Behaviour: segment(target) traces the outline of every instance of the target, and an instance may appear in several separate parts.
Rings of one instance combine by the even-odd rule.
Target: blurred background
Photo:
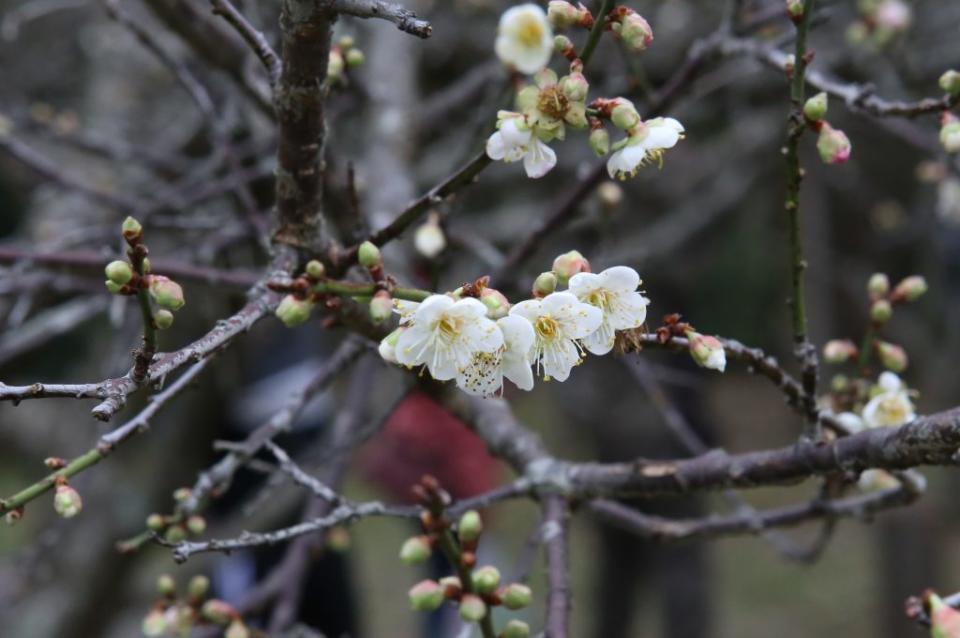
[[[152,35],[153,43],[200,78],[215,102],[212,116],[199,113],[168,67],[94,0],[0,0],[0,379],[9,384],[92,381],[124,373],[139,337],[136,305],[103,290],[101,266],[121,252],[118,222],[130,213],[144,221],[153,255],[168,261],[256,273],[268,259],[257,235],[272,204],[275,133],[258,64],[202,0],[140,0],[121,4],[122,15]],[[652,325],[676,311],[702,330],[763,348],[791,367],[783,159],[787,90],[785,76],[746,57],[710,60],[664,113],[684,122],[688,137],[656,167],[614,188],[604,185],[522,265],[491,283],[517,299],[559,253],[577,248],[595,268],[630,264],[643,276]],[[310,378],[347,333],[310,324],[290,331],[269,319],[217,358],[198,384],[156,419],[151,431],[72,483],[84,497],[85,512],[69,522],[57,518],[45,498],[32,504],[20,525],[0,528],[0,635],[12,638],[137,636],[160,573],[209,574],[219,597],[240,601],[284,551],[200,556],[176,567],[165,549],[153,546],[120,556],[114,543],[140,533],[147,514],[172,510],[171,493],[219,458],[213,441],[243,439]],[[760,637],[921,635],[903,616],[903,599],[930,586],[949,593],[960,588],[956,472],[924,469],[931,488],[918,504],[873,521],[843,521],[825,541],[818,524],[789,531],[799,547],[814,545],[815,560],[790,560],[759,536],[674,545],[649,544],[581,513],[572,520],[573,636]],[[926,276],[931,290],[919,303],[897,310],[885,337],[909,350],[908,384],[918,390],[921,413],[960,404],[955,360],[960,351],[960,169],[938,144],[936,117],[899,121],[852,114],[835,100],[827,117],[853,141],[852,161],[839,167],[820,164],[812,137],[803,140],[803,222],[812,338],[819,346],[832,337],[859,339],[867,321],[866,278],[873,272]],[[419,41],[380,21],[339,20],[336,36],[351,36],[367,60],[333,88],[329,97],[326,200],[340,235],[347,241],[390,220],[410,201],[473,157],[512,98],[511,80],[492,55],[497,18],[511,3],[500,0],[404,0],[434,25],[431,39]],[[558,456],[578,460],[689,455],[663,417],[672,407],[706,444],[741,452],[792,443],[802,424],[770,384],[732,363],[723,376],[697,368],[682,355],[648,352],[587,360],[566,384],[541,383],[529,394],[507,390],[512,406]],[[314,403],[281,442],[304,467],[320,473],[343,461],[346,495],[403,502],[421,472],[434,471],[456,496],[477,493],[510,477],[461,424],[413,388],[413,376],[386,365],[371,350]],[[471,187],[433,211],[446,236],[447,248],[430,260],[416,253],[411,232],[385,252],[388,268],[408,284],[445,290],[498,270],[510,248],[551,213],[596,163],[581,132],[568,131],[568,141],[556,144],[559,166],[542,180],[527,180],[518,165],[494,165]],[[873,85],[881,97],[909,100],[938,95],[937,77],[960,62],[960,4],[944,2],[900,2],[889,23],[878,24],[878,2],[822,1],[811,41],[815,68],[847,81]],[[448,620],[409,613],[406,589],[434,569],[401,566],[396,552],[414,528],[406,522],[376,519],[360,523],[313,553],[296,617],[329,636],[453,636]],[[656,38],[649,50],[633,58],[605,36],[588,71],[592,97],[624,95],[643,107],[681,65],[695,41],[716,31],[727,3],[702,0],[632,1],[628,4],[649,20]],[[86,401],[51,400],[0,405],[0,494],[10,494],[45,474],[42,459],[85,452],[108,427],[90,418]],[[303,493],[261,471],[244,471],[208,515],[208,536],[222,537],[294,523],[303,509]],[[480,559],[529,579],[540,603],[523,613],[537,627],[543,615],[543,567],[536,548],[537,505],[521,500],[491,508]],[[185,280],[187,307],[160,340],[163,351],[181,347],[242,305],[246,279],[212,285]],[[780,0],[744,0],[738,13],[744,36],[781,44],[793,33]],[[730,509],[723,496],[633,503],[645,511],[680,517]],[[276,43],[278,2],[236,0],[251,22]],[[817,484],[745,493],[750,502],[765,507],[811,497]],[[347,443],[330,444],[335,423],[346,412],[356,425]],[[351,207],[351,171],[363,224],[337,212]],[[24,252],[65,255],[61,264],[25,259]],[[115,421],[121,423],[144,404],[141,395]],[[838,370],[824,368],[823,389]]]

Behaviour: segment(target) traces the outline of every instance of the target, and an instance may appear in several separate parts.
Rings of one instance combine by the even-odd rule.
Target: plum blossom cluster
[[[211,581],[206,576],[196,575],[189,580],[184,597],[178,596],[176,580],[170,575],[161,575],[157,581],[157,590],[159,597],[142,622],[142,634],[148,637],[175,636],[185,636],[190,634],[195,627],[205,627],[216,626],[222,628],[224,638],[249,638],[254,634],[243,621],[239,612],[226,602],[216,599],[207,599]]]
[[[847,39],[852,45],[882,48],[892,43],[909,28],[913,20],[913,13],[910,5],[902,0],[858,0],[856,4],[860,16],[847,29]]]
[[[427,371],[436,381],[454,380],[461,389],[473,395],[488,396],[502,392],[504,377],[523,390],[532,390],[535,376],[563,381],[569,378],[572,369],[583,361],[587,352],[597,355],[607,354],[613,349],[617,332],[639,328],[646,320],[648,300],[639,290],[640,278],[634,268],[615,266],[598,273],[591,273],[589,262],[575,250],[557,257],[552,271],[541,274],[534,283],[532,297],[512,305],[501,292],[486,286],[485,278],[448,294],[433,294],[420,303],[400,300],[394,301],[401,325],[381,342],[380,353],[386,361]]]
[[[642,120],[633,103],[624,98],[599,98],[587,104],[589,83],[584,74],[584,61],[579,58],[571,40],[565,35],[552,36],[553,30],[575,27],[590,29],[597,19],[632,52],[643,51],[653,42],[653,34],[648,21],[631,9],[616,6],[608,15],[596,18],[582,4],[575,6],[563,0],[552,0],[546,13],[538,5],[526,4],[510,8],[501,17],[495,49],[498,56],[510,69],[533,76],[534,84],[522,87],[516,95],[516,111],[499,111],[495,131],[489,138],[486,147],[487,155],[492,159],[509,163],[522,161],[528,178],[541,178],[557,164],[556,152],[548,145],[552,142],[565,140],[567,125],[576,129],[589,129],[588,143],[597,155],[604,156],[613,151],[606,166],[611,177],[623,179],[634,175],[644,166],[653,163],[662,164],[663,151],[673,147],[683,137],[684,127],[672,117]],[[569,72],[562,77],[547,67],[554,50],[569,61]],[[604,127],[605,120],[624,132],[624,137],[611,146],[610,135]]]

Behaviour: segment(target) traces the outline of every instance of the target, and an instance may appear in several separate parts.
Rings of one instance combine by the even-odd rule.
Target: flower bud
[[[24,511],[23,507],[19,507],[8,512],[4,515],[4,521],[6,525],[12,527],[19,523],[20,520],[22,520]]]
[[[513,619],[509,621],[506,625],[502,634],[502,638],[528,638],[530,634],[530,629],[529,625],[521,621]]]
[[[157,580],[156,587],[158,594],[164,597],[173,598],[176,596],[176,584],[174,578],[168,574],[160,575]]]
[[[286,295],[276,309],[275,314],[287,327],[293,327],[302,324],[308,320],[314,305],[310,300],[300,299],[292,295]]]
[[[619,31],[619,35],[628,49],[635,53],[643,52],[653,41],[653,35],[652,30],[648,22],[640,15],[634,12],[631,12],[623,18],[621,27]]]
[[[133,270],[128,262],[120,260],[116,260],[109,263],[105,268],[105,272],[107,279],[121,286],[126,284],[133,278]]]
[[[192,492],[191,488],[187,487],[182,487],[175,489],[172,495],[173,499],[178,503],[182,504],[189,500],[192,496]]]
[[[238,615],[236,611],[230,604],[218,599],[210,599],[204,603],[201,609],[201,613],[204,619],[215,624],[221,625],[225,625]]]
[[[123,286],[116,283],[108,279],[105,283],[107,290],[112,294],[119,294],[123,288]]]
[[[903,372],[908,366],[908,357],[905,350],[900,346],[886,342],[881,341],[877,343],[877,354],[883,366],[888,369],[894,372],[899,373]]]
[[[463,620],[470,622],[478,622],[486,616],[487,612],[487,608],[485,603],[479,596],[472,594],[464,594],[460,601],[460,615]]]
[[[473,588],[479,594],[484,595],[492,593],[499,586],[501,577],[499,570],[493,566],[484,566],[474,571],[471,576]]]
[[[414,244],[417,252],[428,259],[432,259],[438,256],[446,247],[446,237],[439,223],[435,220],[429,220],[418,228],[414,235]]]
[[[786,0],[786,10],[791,19],[796,20],[803,17],[804,10],[804,0]]]
[[[628,131],[634,128],[640,124],[642,120],[634,105],[631,101],[622,98],[618,98],[617,105],[613,107],[610,117],[613,124],[620,129]]]
[[[440,579],[439,582],[440,587],[446,592],[451,591],[457,594],[452,598],[458,598],[462,588],[462,584],[458,576],[448,576]],[[447,597],[452,597],[448,595]]]
[[[147,256],[142,259],[142,270],[144,274],[151,273],[151,265],[150,260]]]
[[[518,610],[526,607],[530,605],[532,600],[532,591],[530,587],[520,583],[512,583],[504,588],[501,596],[504,606],[511,610]]]
[[[157,328],[163,330],[170,328],[174,321],[174,317],[173,313],[165,309],[159,309],[153,316],[153,320]]]
[[[575,250],[559,255],[553,262],[552,272],[556,275],[557,282],[565,287],[572,276],[581,272],[590,272],[590,264],[582,254]]]
[[[355,68],[363,65],[365,61],[365,54],[360,50],[356,48],[352,48],[347,51],[345,59],[348,67]]]
[[[400,335],[404,328],[400,327],[393,331],[386,337],[382,339],[378,347],[378,352],[383,359],[389,363],[397,364],[399,363],[396,356],[396,345]]]
[[[229,625],[224,635],[224,638],[250,638],[250,632],[241,619],[235,619]]]
[[[146,520],[146,525],[149,530],[156,532],[163,530],[166,524],[163,516],[157,513],[153,513],[148,516]]]
[[[181,525],[173,525],[168,527],[164,535],[165,540],[170,543],[179,543],[185,540],[187,536],[187,530]]]
[[[717,338],[700,334],[693,331],[688,331],[687,336],[689,340],[689,351],[693,359],[699,366],[723,372],[725,370],[726,360],[724,349],[721,343]]]
[[[570,38],[564,35],[556,35],[554,39],[554,48],[555,52],[562,55],[566,52],[572,50],[574,46]]]
[[[850,385],[849,379],[846,375],[838,374],[831,378],[831,390],[838,393],[846,391]]]
[[[836,415],[835,420],[846,429],[850,434],[854,434],[864,430],[866,426],[862,418],[858,414],[851,412],[843,412]]]
[[[392,314],[393,306],[393,300],[389,292],[383,290],[379,290],[370,301],[369,308],[371,318],[373,322],[379,324],[389,319]]]
[[[960,612],[945,603],[939,596],[932,592],[926,596],[930,612],[931,628],[931,638],[955,638],[960,635]]]
[[[341,78],[342,76],[345,64],[342,53],[337,49],[331,48],[328,55],[327,78],[328,80],[335,81]]]
[[[541,298],[550,294],[556,290],[558,278],[553,272],[543,272],[535,280],[532,289],[532,295],[536,298]]]
[[[483,530],[482,520],[479,514],[476,510],[469,510],[460,517],[457,530],[459,538],[461,542],[472,543],[477,541]]]
[[[343,526],[337,526],[330,529],[326,536],[326,545],[331,550],[338,553],[343,553],[349,551],[351,544],[351,539],[349,531]]]
[[[847,136],[840,130],[832,128],[825,120],[821,127],[819,137],[817,143],[817,149],[823,162],[830,164],[836,164],[845,163],[849,158],[851,151],[851,145]]]
[[[404,564],[411,565],[422,563],[426,561],[430,556],[432,551],[429,538],[423,535],[408,538],[404,543],[400,551],[399,557]]]
[[[382,264],[382,260],[379,248],[376,245],[369,241],[365,241],[359,246],[358,253],[358,260],[361,266],[368,268],[373,268]]]
[[[123,237],[129,242],[135,242],[142,238],[143,230],[141,225],[135,218],[128,216],[123,222],[121,228]]]
[[[940,141],[944,149],[949,153],[956,153],[960,152],[960,120],[949,114],[945,114],[940,132]]]
[[[939,86],[944,92],[952,96],[960,95],[960,72],[952,69],[942,73],[939,79]]]
[[[188,594],[191,599],[198,601],[203,599],[207,595],[210,585],[210,579],[204,575],[196,575],[189,581],[188,588]]]
[[[889,301],[885,299],[878,299],[872,303],[870,311],[871,320],[876,323],[885,323],[892,317],[892,307]]]
[[[833,364],[840,364],[852,359],[857,356],[858,350],[855,344],[849,340],[837,340],[829,340],[824,346],[823,351],[824,360],[828,363]]]
[[[867,288],[868,296],[873,300],[883,298],[888,295],[890,288],[890,284],[889,279],[885,273],[875,273],[868,279]]]
[[[577,102],[582,102],[586,99],[589,89],[589,84],[584,75],[579,72],[572,72],[560,80],[560,87],[562,92],[570,101]]]
[[[442,587],[436,582],[432,580],[424,580],[412,587],[408,593],[411,609],[415,611],[433,611],[439,608],[444,602],[444,592]]]
[[[185,303],[183,292],[180,285],[166,277],[158,275],[149,275],[149,286],[150,294],[158,305],[162,308],[173,311],[179,310]]]
[[[306,264],[305,271],[308,276],[314,279],[322,279],[325,275],[325,267],[323,263],[317,260],[311,260]]]
[[[819,121],[823,119],[827,112],[828,106],[828,95],[824,92],[820,92],[806,101],[803,109],[805,117],[811,121]]]
[[[167,632],[167,620],[165,614],[160,609],[154,609],[145,616],[142,622],[141,629],[144,636],[151,638],[162,636]]]
[[[591,129],[589,136],[589,145],[592,151],[598,156],[606,155],[610,149],[610,139],[609,134],[606,129],[601,127],[601,128]]]
[[[186,529],[193,535],[202,535],[206,529],[206,521],[201,515],[191,515],[186,522]]]
[[[64,518],[72,518],[81,512],[82,508],[82,500],[78,492],[67,484],[56,485],[54,500],[54,508],[58,515]]]
[[[581,18],[581,13],[579,9],[570,3],[563,0],[552,0],[548,3],[547,16],[552,27],[559,30],[569,28],[578,24]]]
[[[607,209],[611,209],[615,208],[622,202],[623,196],[623,188],[618,184],[611,181],[605,181],[598,186],[597,191],[597,197],[602,206]]]
[[[487,316],[492,319],[498,319],[507,315],[511,305],[505,295],[496,289],[489,288],[485,288],[481,291],[480,300],[487,308]]]
[[[924,277],[916,275],[904,279],[894,288],[893,297],[897,299],[902,299],[908,302],[914,301],[927,292],[927,284]]]

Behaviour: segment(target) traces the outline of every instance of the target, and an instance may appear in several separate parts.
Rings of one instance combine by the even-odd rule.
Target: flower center
[[[540,44],[544,35],[543,27],[539,19],[535,16],[530,15],[521,17],[516,31],[516,35],[521,44],[527,47],[534,47]]]
[[[587,295],[587,302],[594,306],[605,309],[609,303],[607,290],[599,289],[593,291]]]
[[[902,401],[894,397],[881,400],[880,409],[884,421],[889,424],[897,424],[901,423],[906,419],[907,413],[906,407]]]
[[[534,327],[537,334],[541,339],[549,341],[555,338],[559,333],[559,326],[558,322],[548,315],[537,317]]]
[[[540,90],[539,94],[537,107],[540,112],[557,119],[563,119],[567,112],[569,103],[568,99],[560,89],[558,85],[549,85]]]
[[[437,328],[442,335],[446,338],[451,339],[457,336],[460,332],[460,322],[455,318],[445,315],[438,321]]]

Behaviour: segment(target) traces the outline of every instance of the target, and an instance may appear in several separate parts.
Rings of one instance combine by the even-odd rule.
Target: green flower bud
[[[543,272],[535,280],[532,289],[532,293],[535,298],[541,298],[550,294],[556,290],[558,278],[553,272]]]
[[[622,98],[618,98],[618,104],[612,109],[610,118],[613,124],[620,129],[628,131],[634,128],[640,124],[642,120],[634,105],[631,101]]]
[[[432,580],[424,580],[412,587],[408,593],[411,609],[415,611],[433,611],[439,608],[444,602],[444,594],[443,590],[438,583]]]
[[[939,79],[939,86],[944,92],[952,96],[960,94],[960,73],[955,70],[951,69],[942,74]]]
[[[804,11],[804,0],[786,0],[786,9],[789,16],[793,19],[797,19],[802,18]]]
[[[890,284],[889,279],[886,274],[880,273],[875,273],[868,279],[867,288],[868,296],[872,299],[879,299],[887,296],[890,290]]]
[[[353,48],[346,52],[346,63],[348,67],[357,67],[363,65],[365,61],[365,55],[360,49]]]
[[[181,286],[175,282],[164,276],[156,275],[149,275],[149,291],[154,300],[161,308],[173,311],[178,310],[184,306],[185,300]]]
[[[945,118],[944,123],[941,128],[939,138],[944,150],[949,153],[960,153],[960,122],[956,119]]]
[[[459,610],[461,618],[469,622],[478,622],[486,616],[487,612],[487,607],[485,603],[480,597],[473,594],[466,594],[461,597]]]
[[[916,275],[904,279],[894,288],[893,296],[898,299],[902,299],[909,302],[914,301],[927,292],[928,287],[924,277]]]
[[[176,596],[176,585],[175,580],[170,574],[164,574],[159,576],[157,580],[156,587],[158,594],[164,597],[173,598]]]
[[[182,504],[189,500],[192,496],[192,490],[187,487],[180,487],[175,490],[172,495],[174,500],[178,503]]]
[[[340,48],[344,50],[347,50],[355,46],[355,41],[353,37],[348,35],[345,35],[340,37],[337,43]]]
[[[564,121],[573,127],[582,129],[586,127],[588,123],[586,112],[586,105],[582,102],[570,102],[564,116]]]
[[[399,557],[404,564],[411,565],[422,563],[426,561],[431,555],[431,544],[429,538],[425,536],[417,536],[409,538],[405,541],[400,551]]]
[[[163,516],[157,513],[153,513],[148,516],[146,520],[146,525],[149,530],[156,532],[162,531],[166,526],[166,524]]]
[[[872,303],[870,311],[871,321],[878,323],[884,323],[890,319],[892,315],[892,307],[889,301],[885,299],[878,299]]]
[[[215,624],[221,625],[225,625],[231,621],[237,614],[233,607],[224,601],[217,599],[210,599],[204,603],[201,609],[201,613],[204,619]]]
[[[881,341],[877,343],[877,354],[883,366],[888,369],[894,372],[899,373],[903,372],[908,366],[908,357],[905,350],[901,347],[891,343]]]
[[[582,73],[573,72],[559,80],[562,93],[571,101],[576,102],[582,102],[586,99],[590,85]]]
[[[123,286],[114,282],[110,280],[105,281],[105,285],[108,290],[111,294],[119,294],[123,288]]]
[[[513,583],[504,588],[501,598],[505,607],[512,610],[516,610],[524,608],[530,605],[532,601],[532,591],[530,587],[520,583]]]
[[[369,241],[365,241],[358,247],[358,260],[361,266],[368,268],[373,268],[382,264],[382,260],[380,250],[376,245]]]
[[[490,288],[484,288],[480,296],[480,301],[487,307],[487,316],[492,319],[498,319],[507,315],[511,305],[505,296],[500,291]]]
[[[310,300],[300,299],[292,295],[286,295],[276,309],[275,314],[287,327],[293,327],[305,323],[310,317],[314,305]]]
[[[196,575],[189,581],[188,588],[188,594],[191,599],[198,601],[203,599],[207,595],[210,585],[210,579],[204,575]]]
[[[636,13],[629,13],[623,18],[619,34],[624,43],[630,51],[638,53],[646,49],[653,42],[653,35],[652,30],[648,22],[640,15]]]
[[[721,343],[716,337],[700,334],[693,331],[687,331],[687,335],[689,342],[689,351],[693,359],[697,365],[722,372],[725,370],[726,360],[724,348]]]
[[[456,594],[453,598],[458,598],[462,588],[462,584],[458,576],[447,576],[439,580],[440,587],[446,592],[452,592]]]
[[[846,391],[849,387],[849,378],[845,375],[839,374],[834,376],[831,380],[831,390],[838,393]]]
[[[499,570],[495,567],[491,566],[485,566],[476,570],[471,574],[472,584],[475,591],[481,595],[493,593],[499,585],[501,577]]]
[[[186,522],[186,527],[189,532],[194,535],[198,535],[203,534],[206,529],[206,521],[201,515],[191,515]]]
[[[116,260],[109,263],[105,268],[105,272],[107,279],[121,286],[126,284],[133,278],[133,270],[129,263],[120,260]]]
[[[82,500],[78,492],[67,484],[60,484],[55,488],[54,503],[54,508],[58,515],[64,518],[72,518],[81,512],[82,508]]]
[[[579,9],[572,4],[564,0],[552,0],[548,3],[547,16],[552,27],[558,30],[566,29],[578,24],[581,18],[581,13]]]
[[[133,242],[142,238],[143,230],[142,226],[134,217],[129,216],[123,221],[121,228],[123,237],[129,242]]]
[[[824,92],[820,92],[806,101],[803,109],[805,117],[811,121],[818,121],[823,119],[827,113],[828,105],[828,95]]]
[[[146,274],[151,272],[151,265],[150,260],[148,257],[144,257],[142,261],[142,265],[143,273]]]
[[[323,263],[317,260],[310,260],[306,265],[305,270],[308,276],[314,279],[322,279],[325,275],[325,267]]]
[[[187,536],[187,530],[181,525],[173,525],[168,527],[164,535],[165,540],[170,543],[179,543],[185,540]]]
[[[591,130],[588,139],[591,150],[598,156],[606,155],[610,150],[610,140],[609,133],[603,127]]]
[[[506,625],[502,634],[502,638],[528,638],[530,634],[530,626],[523,622],[518,620],[511,620]]]
[[[167,630],[167,620],[165,614],[160,610],[156,609],[149,612],[144,618],[142,622],[141,628],[143,635],[149,638],[159,637],[165,635]]]
[[[817,143],[817,149],[823,162],[829,164],[840,164],[844,163],[849,159],[852,147],[850,141],[843,131],[831,127],[827,122],[823,121]]]
[[[165,309],[159,309],[153,316],[154,322],[158,329],[164,330],[170,328],[174,321],[174,317],[173,313]]]
[[[229,625],[224,635],[224,638],[249,638],[250,634],[249,630],[241,619],[235,619]]]
[[[555,52],[561,55],[573,48],[573,44],[571,39],[564,35],[556,35],[554,39],[554,48]]]
[[[389,319],[392,314],[393,308],[393,300],[389,292],[380,289],[373,297],[369,305],[370,315],[373,322],[379,324]]]

